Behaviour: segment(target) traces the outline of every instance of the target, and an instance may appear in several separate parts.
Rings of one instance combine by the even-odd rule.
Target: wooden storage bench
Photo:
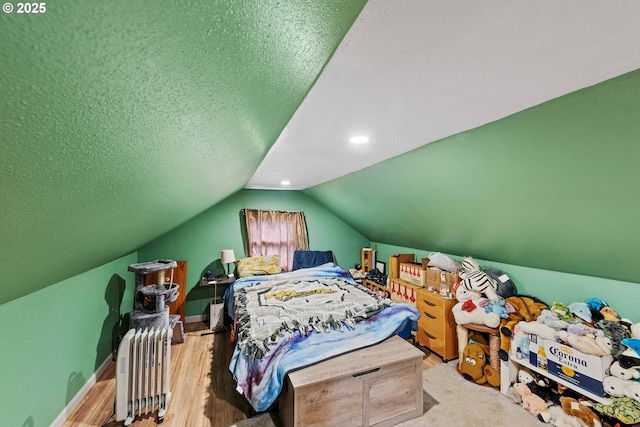
[[[423,415],[422,365],[423,353],[398,336],[394,336],[379,344],[351,352],[287,374],[279,400],[280,417],[284,427],[317,426],[390,426]]]

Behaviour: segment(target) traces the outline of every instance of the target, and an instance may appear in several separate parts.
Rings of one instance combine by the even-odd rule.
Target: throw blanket
[[[414,306],[406,304],[393,304],[385,308],[378,312],[363,312],[364,316],[361,320],[356,319],[353,328],[345,327],[345,322],[340,322],[342,329],[329,327],[326,332],[320,332],[312,326],[311,330],[303,328],[293,328],[276,341],[269,344],[268,351],[261,358],[253,357],[251,351],[247,352],[236,344],[229,367],[237,386],[237,391],[245,396],[254,409],[259,412],[268,410],[279,396],[286,373],[292,370],[304,367],[353,350],[374,345],[393,335],[410,328],[414,328],[420,314]],[[268,276],[259,276],[237,280],[232,287],[228,288],[225,297],[229,316],[234,317],[234,296],[239,294],[239,290],[254,286],[269,286],[287,279],[312,282],[316,279],[331,278],[353,283],[353,287],[368,292],[362,287],[357,287],[348,272],[332,263],[328,263],[321,266]]]
[[[300,280],[269,283],[244,288],[236,292],[236,299],[239,331],[237,339],[239,347],[253,358],[262,358],[269,352],[269,345],[276,342],[287,334],[297,330],[304,336],[313,330],[324,332],[346,328],[353,329],[356,321],[365,319],[377,313],[384,308],[394,304],[388,299],[366,292],[350,283],[340,279],[327,278],[307,281]]]

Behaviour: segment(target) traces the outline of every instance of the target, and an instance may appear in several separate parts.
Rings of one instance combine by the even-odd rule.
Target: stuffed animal
[[[598,337],[594,338],[586,335],[578,335],[570,333],[566,331],[557,331],[557,339],[574,348],[584,353],[600,357],[610,355],[611,353],[611,344],[609,339],[604,337]]]
[[[514,389],[522,398],[522,407],[530,413],[535,416],[542,412],[546,410],[548,406],[544,400],[538,396],[532,393],[530,389],[526,384],[517,382],[512,385]]]
[[[618,315],[611,307],[605,306],[600,311],[600,312],[603,316],[604,320],[605,320],[613,322],[619,322],[620,320],[619,316]]]
[[[544,324],[558,330],[562,330],[566,329],[570,324],[569,322],[560,319],[558,315],[554,312],[548,309],[544,309],[537,318],[536,321]]]
[[[538,419],[543,422],[550,424],[557,427],[583,427],[578,418],[575,417],[564,412],[561,406],[554,405],[549,407],[544,411],[538,414]]]
[[[469,290],[478,292],[486,296],[490,301],[498,301],[498,296],[497,292],[498,286],[497,282],[489,275],[480,269],[480,267],[476,261],[471,257],[465,257],[460,264],[458,274],[461,280],[460,285],[461,286]]]
[[[587,325],[583,323],[572,323],[567,326],[566,330],[570,333],[578,335],[583,335],[595,337],[604,337],[604,331]]]
[[[516,295],[505,299],[506,304],[510,304],[515,310],[509,313],[508,318],[500,320],[500,336],[501,340],[499,354],[500,358],[504,361],[507,361],[514,329],[515,325],[522,321],[535,321],[543,309],[547,308],[546,304],[534,297],[520,295]]]
[[[619,361],[616,360],[610,365],[609,370],[611,375],[618,378],[625,380],[633,380],[640,379],[640,371],[634,367],[625,369],[621,366]]]
[[[529,387],[531,393],[543,399],[548,406],[559,405],[559,395],[553,391],[549,381],[546,377],[541,376],[528,369],[521,368],[518,372],[518,382],[525,384]]]
[[[571,322],[573,320],[573,316],[569,309],[565,304],[558,302],[553,301],[551,308],[550,306],[550,311],[554,313],[559,319],[567,322]]]
[[[598,412],[605,415],[619,420],[626,424],[633,425],[640,422],[640,402],[637,401],[628,397],[612,397],[610,404],[596,403],[594,405],[594,409]]]
[[[626,369],[635,368],[640,368],[640,357],[635,351],[630,348],[626,348],[617,358],[621,366]]]
[[[611,341],[612,355],[618,360],[620,356],[625,350],[625,346],[622,344],[622,340],[626,338],[630,338],[630,331],[618,322],[606,320],[601,320],[597,323],[597,327],[603,330],[604,334]],[[626,368],[630,367],[622,365]]]
[[[576,317],[587,323],[591,323],[593,321],[591,312],[587,303],[581,302],[576,302],[569,304],[567,307],[571,313]]]
[[[529,334],[534,334],[540,337],[554,341],[555,341],[558,333],[561,332],[549,326],[536,321],[532,321],[530,322],[520,322],[519,326],[522,332]]]
[[[626,380],[613,376],[606,376],[603,380],[603,390],[612,397],[623,397],[625,396],[640,401],[640,383],[632,380]]]
[[[485,312],[490,313],[488,312],[493,312],[497,314],[501,318],[507,318],[511,309],[512,311],[514,307],[507,306],[505,301],[503,297],[499,296],[497,301],[492,301],[488,300],[487,304],[484,306]]]
[[[480,293],[470,290],[462,286],[458,286],[456,290],[456,298],[458,301],[452,308],[452,312],[456,323],[461,325],[469,323],[484,325],[493,328],[497,327],[500,322],[500,317],[494,312],[487,313],[483,306],[488,303],[488,299],[483,297]]]
[[[497,282],[497,295],[505,299],[512,296],[517,294],[517,290],[515,284],[507,274],[499,269],[494,268],[490,269],[485,269],[484,271]]]
[[[465,379],[482,385],[487,384],[493,387],[498,387],[500,384],[500,375],[496,369],[490,366],[487,362],[487,349],[482,344],[474,342],[466,345],[463,351],[463,357],[459,364],[460,372]]]
[[[581,420],[584,425],[591,427],[601,427],[601,423],[599,418],[595,412],[586,406],[582,404],[577,400],[569,397],[561,397],[560,399],[562,408],[564,412],[577,418]]]

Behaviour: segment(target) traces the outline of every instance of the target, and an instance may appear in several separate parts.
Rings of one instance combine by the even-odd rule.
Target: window
[[[251,209],[243,209],[246,232],[247,254],[251,257],[267,255],[279,255],[282,268],[288,271],[292,269],[294,250],[309,250],[307,230],[303,211],[296,212],[274,211]]]

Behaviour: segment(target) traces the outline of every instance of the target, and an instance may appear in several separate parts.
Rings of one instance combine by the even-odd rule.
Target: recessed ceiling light
[[[350,139],[350,142],[356,144],[360,144],[365,143],[369,141],[369,137],[362,135],[358,136],[355,136]]]
[[[286,180],[283,180],[279,183],[283,186],[288,186],[290,185],[290,181]]]

